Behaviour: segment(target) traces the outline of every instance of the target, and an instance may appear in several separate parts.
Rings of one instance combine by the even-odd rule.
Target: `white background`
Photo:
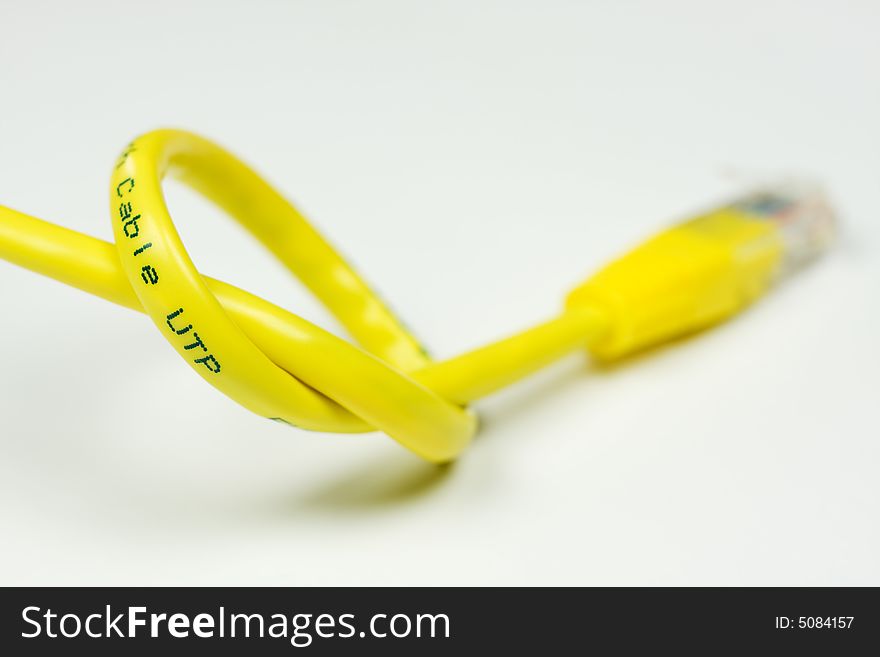
[[[448,357],[553,315],[568,289],[615,254],[661,226],[769,176],[803,174],[824,182],[843,218],[842,236],[829,255],[728,325],[602,372],[578,354],[477,406],[485,427],[471,449],[450,469],[426,465],[379,433],[355,437],[303,433],[253,416],[196,378],[145,318],[0,261],[0,583],[14,584],[880,584],[880,346],[880,8],[872,2],[247,2],[7,2],[0,8],[0,203],[109,240],[106,189],[115,155],[133,136],[161,125],[194,129],[239,153],[300,205],[405,318],[438,357]],[[250,289],[331,328],[328,315],[236,226],[187,191],[169,184],[166,191],[178,226],[201,271]]]

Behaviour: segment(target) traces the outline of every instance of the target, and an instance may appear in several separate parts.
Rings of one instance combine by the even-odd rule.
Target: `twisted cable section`
[[[254,413],[307,429],[328,432],[363,432],[379,429],[424,458],[438,463],[454,459],[467,445],[477,429],[476,418],[466,405],[601,337],[609,325],[606,315],[587,305],[569,307],[556,318],[498,342],[443,362],[432,362],[416,340],[371,289],[290,203],[240,160],[208,140],[181,130],[158,130],[135,139],[122,151],[113,171],[109,193],[114,245],[0,206],[0,257],[131,309],[146,313],[173,348],[207,382]],[[192,262],[171,220],[160,185],[167,174],[195,189],[240,222],[323,302],[360,345],[351,344],[290,312],[230,284],[201,275]]]

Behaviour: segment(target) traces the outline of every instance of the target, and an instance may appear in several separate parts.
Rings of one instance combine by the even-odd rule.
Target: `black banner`
[[[686,588],[602,589],[498,588],[494,589],[356,588],[209,588],[187,589],[151,588],[3,588],[0,647],[6,655],[57,654],[75,649],[93,655],[147,654],[335,654],[436,655],[483,650],[496,654],[567,654],[595,649],[626,654],[636,649],[708,655],[731,650],[780,654],[851,654],[877,650],[880,641],[880,592],[872,588]]]

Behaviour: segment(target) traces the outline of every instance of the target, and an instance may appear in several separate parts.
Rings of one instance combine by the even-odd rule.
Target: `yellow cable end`
[[[820,252],[828,242],[834,226],[833,214],[819,191],[798,186],[758,192],[664,231],[606,267],[572,292],[567,299],[567,308],[590,307],[602,309],[609,319],[609,327],[603,337],[590,345],[591,352],[600,360],[613,360],[715,324],[736,313],[763,293],[778,274],[790,270]]]

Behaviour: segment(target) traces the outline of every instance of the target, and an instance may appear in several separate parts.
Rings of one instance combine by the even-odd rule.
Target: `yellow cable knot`
[[[114,167],[109,196],[115,245],[0,206],[0,257],[150,316],[159,331],[194,371],[216,388],[254,413],[307,429],[331,432],[362,432],[379,429],[429,461],[444,462],[455,458],[472,439],[478,422],[465,405],[515,381],[584,345],[603,358],[614,358],[722,320],[759,294],[787,261],[800,261],[826,245],[832,214],[817,195],[761,193],[660,234],[600,272],[570,295],[565,310],[557,317],[505,339],[442,362],[433,362],[416,340],[371,289],[288,201],[241,161],[209,141],[181,130],[158,130],[139,137],[125,148]],[[229,284],[199,274],[171,221],[160,184],[167,174],[186,183],[239,221],[323,302],[360,345],[351,344],[292,313]]]

